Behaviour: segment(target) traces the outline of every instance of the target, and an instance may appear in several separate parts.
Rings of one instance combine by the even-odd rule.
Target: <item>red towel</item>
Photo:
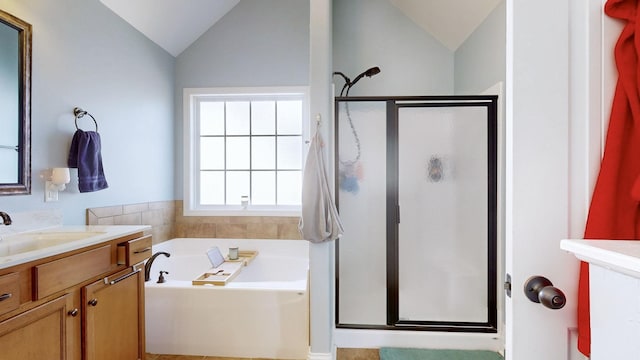
[[[640,25],[637,0],[608,0],[605,6],[605,12],[608,16],[622,20],[625,24],[614,51],[618,75],[618,79],[612,106],[603,159],[592,198],[585,230],[585,239],[637,239],[640,232],[639,216],[640,186],[640,110],[638,58],[637,52],[640,48],[640,38],[635,38],[635,33]],[[578,301],[578,348],[586,357],[590,355],[589,283],[588,264],[581,262]]]

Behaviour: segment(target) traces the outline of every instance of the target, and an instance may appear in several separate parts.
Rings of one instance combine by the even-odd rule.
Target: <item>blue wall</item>
[[[4,0],[0,5],[2,9],[33,25],[32,144],[32,195],[0,196],[0,209],[10,212],[49,209],[61,209],[65,224],[85,224],[85,208],[122,204],[173,199],[174,171],[173,115],[174,111],[174,73],[175,59],[136,30],[97,0]],[[72,109],[77,106],[82,107],[96,117],[102,139],[102,153],[109,189],[92,193],[79,193],[77,189],[76,171],[72,169],[72,182],[56,202],[44,203],[44,170],[53,167],[65,166],[71,138],[75,130]],[[86,117],[78,122],[84,130],[93,130],[93,123]]]
[[[86,208],[152,201],[179,199],[183,198],[183,122],[182,95],[184,87],[218,87],[307,85],[309,80],[309,2],[297,0],[243,0],[179,56],[175,59],[96,0],[3,0],[1,8],[33,24],[32,155],[32,196],[0,196],[0,209],[7,211],[62,209],[66,224],[84,224]],[[334,2],[333,68],[353,77],[370,66],[380,66],[382,72],[371,79],[364,79],[352,90],[351,95],[424,95],[479,91],[495,83],[504,71],[503,55],[498,51],[503,42],[492,42],[496,47],[486,46],[486,42],[504,25],[504,2],[489,18],[454,54],[385,0],[343,0]],[[46,169],[65,165],[70,141],[74,131],[72,108],[81,106],[97,117],[103,142],[103,160],[110,189],[81,195],[77,190],[76,171],[72,170],[72,182],[58,202],[44,203],[44,177]],[[92,123],[86,117],[79,122],[83,129],[92,129]],[[334,77],[339,91],[343,81]]]
[[[352,90],[349,95],[378,95],[382,96],[417,95],[476,94],[505,79],[506,65],[506,6],[503,0],[485,20],[465,41],[455,52],[451,51],[386,0],[335,0],[333,11],[333,69],[344,73],[352,79],[359,73],[372,66],[379,66],[382,72],[371,79],[362,79]],[[337,93],[344,83],[337,75],[334,79]]]
[[[460,94],[476,94],[485,90],[500,81],[504,82],[506,77],[506,2],[502,1],[483,22],[455,52],[455,93]]]
[[[380,96],[452,94],[454,77],[454,54],[432,36],[407,17],[387,0],[335,0],[333,11],[333,69],[344,73],[353,80],[358,74],[372,66],[380,66],[381,73],[370,79],[365,77],[353,87],[349,95],[376,95]],[[338,93],[345,82],[337,76],[333,78]]]
[[[183,88],[213,87],[301,86],[307,86],[309,81],[309,2],[297,0],[243,0],[176,58],[176,124],[175,129],[176,155],[176,199],[183,199],[183,150]]]

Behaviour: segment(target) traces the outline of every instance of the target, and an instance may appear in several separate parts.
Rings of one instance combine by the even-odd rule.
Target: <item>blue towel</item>
[[[106,189],[108,185],[104,174],[101,155],[101,140],[99,134],[94,131],[84,131],[78,129],[74,135],[71,144],[68,159],[68,166],[71,168],[78,168],[78,183],[80,192],[91,192]]]

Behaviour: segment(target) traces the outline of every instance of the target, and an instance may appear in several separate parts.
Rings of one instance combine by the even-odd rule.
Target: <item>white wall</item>
[[[176,175],[175,194],[177,199],[183,199],[183,185],[182,181],[183,161],[182,139],[183,133],[183,89],[197,87],[246,87],[269,86],[303,86],[309,83],[309,2],[297,0],[243,0],[189,47],[177,57],[176,65],[175,108]]]
[[[358,74],[372,66],[379,66],[382,72],[371,78],[363,78],[350,90],[350,95],[375,95],[386,96],[452,94],[454,71],[453,53],[409,19],[387,0],[344,0],[334,1],[333,18],[333,70],[342,72],[353,80]],[[344,83],[340,77],[334,76],[334,82],[338,93]]]
[[[85,224],[85,208],[120,204],[173,199],[174,154],[173,125],[174,58],[149,40],[96,0],[6,0],[1,3],[4,10],[33,25],[32,103],[32,195],[0,196],[0,209],[7,212],[46,209],[62,209],[65,224]],[[110,188],[97,192],[80,194],[77,189],[76,171],[72,170],[72,183],[57,202],[44,203],[44,179],[39,177],[45,169],[66,165],[70,141],[75,129],[72,111],[78,105],[93,114],[99,122],[105,173]],[[93,123],[86,117],[78,122],[84,130],[93,130]]]

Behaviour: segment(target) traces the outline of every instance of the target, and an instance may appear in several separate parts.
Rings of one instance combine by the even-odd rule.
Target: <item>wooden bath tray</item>
[[[239,257],[235,260],[229,260],[227,255],[224,262],[216,268],[213,268],[202,274],[192,281],[192,285],[211,285],[224,286],[239,274],[243,266],[247,266],[258,254],[258,251],[254,250],[240,250],[238,253]]]
[[[209,285],[224,286],[239,274],[242,269],[242,266],[238,264],[226,264],[224,263],[217,268],[211,269],[201,275],[192,281],[192,285]]]
[[[239,250],[238,255],[238,259],[232,260],[229,259],[228,254],[225,258],[225,262],[242,262],[244,266],[246,266],[257,256],[259,252],[256,250]]]

